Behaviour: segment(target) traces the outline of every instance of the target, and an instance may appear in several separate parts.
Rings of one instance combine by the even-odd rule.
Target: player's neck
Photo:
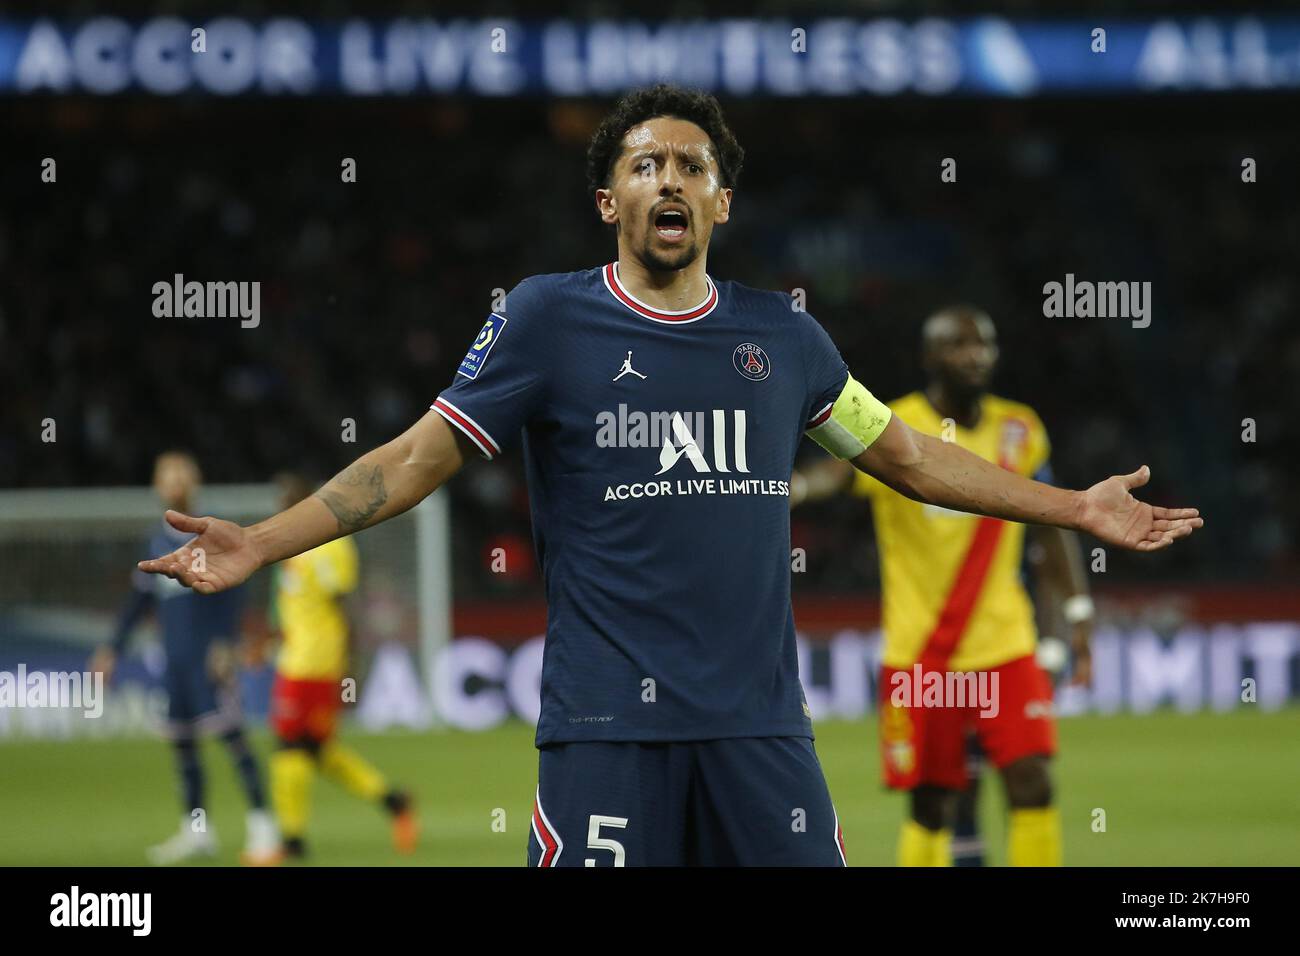
[[[652,270],[636,257],[620,248],[617,269],[619,283],[634,297],[649,306],[665,311],[680,311],[690,309],[705,301],[710,294],[706,276],[706,255],[701,255],[684,268],[676,270]]]
[[[963,428],[972,429],[978,426],[980,418],[982,402],[982,392],[958,393],[946,388],[939,382],[934,382],[927,387],[925,394],[932,407],[944,418],[950,418]]]

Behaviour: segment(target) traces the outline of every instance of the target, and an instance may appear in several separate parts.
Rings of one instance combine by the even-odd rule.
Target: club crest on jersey
[[[489,354],[504,330],[508,319],[492,312],[459,367],[457,373],[471,379],[475,379],[481,370]]]
[[[1029,429],[1027,424],[1019,419],[1009,418],[1003,422],[1000,438],[1000,461],[1004,467],[1016,467],[1029,437]]]
[[[744,343],[736,347],[733,353],[733,365],[742,376],[753,381],[762,381],[769,376],[771,369],[771,364],[767,355],[761,347],[752,343]]]

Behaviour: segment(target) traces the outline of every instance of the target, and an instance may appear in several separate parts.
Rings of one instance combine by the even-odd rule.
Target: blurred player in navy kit
[[[713,96],[663,85],[625,95],[596,129],[587,158],[597,214],[616,231],[617,260],[589,270],[524,278],[487,319],[447,389],[407,432],[358,459],[304,502],[248,529],[217,518],[167,512],[170,525],[196,538],[139,566],[209,594],[232,588],[263,567],[405,512],[445,482],[475,454],[491,460],[522,437],[536,545],[546,581],[548,613],[538,728],[539,770],[528,860],[536,866],[703,865],[844,865],[840,828],[813,744],[810,714],[799,681],[790,588],[789,479],[803,434],[897,489],[939,505],[1008,519],[1080,527],[1116,546],[1147,550],[1164,547],[1201,525],[1195,511],[1151,508],[1127,493],[1147,480],[1145,469],[1072,493],[1010,473],[955,446],[914,432],[854,379],[824,329],[786,294],[715,280],[704,271],[712,228],[727,221],[743,154]]]
[[[159,865],[215,854],[217,845],[211,821],[193,811],[205,809],[204,773],[199,758],[199,734],[219,734],[236,768],[249,806],[243,862],[250,865],[270,864],[278,857],[279,841],[274,821],[266,806],[259,771],[243,730],[236,685],[234,644],[239,634],[239,618],[243,597],[242,587],[214,596],[200,595],[170,579],[134,572],[132,593],[122,608],[112,640],[96,653],[90,668],[103,672],[108,683],[134,628],[148,611],[155,610],[163,640],[166,661],[164,683],[168,698],[167,733],[173,746],[181,783],[183,814],[178,833],[148,851],[149,860]],[[201,480],[198,465],[190,455],[173,451],[158,456],[152,481],[157,495],[170,508],[185,510],[192,506]],[[163,521],[147,543],[150,555],[179,545],[188,537]]]

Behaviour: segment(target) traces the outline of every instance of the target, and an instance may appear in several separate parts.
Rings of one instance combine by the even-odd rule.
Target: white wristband
[[[1092,620],[1095,613],[1095,605],[1090,595],[1078,594],[1067,599],[1063,605],[1063,616],[1069,624],[1076,624]]]

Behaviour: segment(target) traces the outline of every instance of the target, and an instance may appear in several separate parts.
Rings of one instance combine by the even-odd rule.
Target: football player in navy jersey
[[[247,529],[215,518],[168,512],[167,521],[196,539],[141,566],[208,594],[237,585],[257,569],[407,511],[456,473],[469,457],[494,458],[518,440],[527,472],[536,546],[544,574],[548,614],[537,737],[539,773],[529,844],[530,865],[843,865],[843,837],[814,748],[810,714],[800,687],[790,597],[789,480],[803,434],[902,493],[943,507],[1085,530],[1111,544],[1146,551],[1167,546],[1202,524],[1195,509],[1152,508],[1128,494],[1148,479],[1146,467],[1076,492],[1037,483],[907,427],[852,377],[825,330],[789,296],[711,278],[705,266],[713,227],[727,222],[743,155],[713,96],[664,85],[628,93],[602,122],[591,141],[587,164],[598,214],[616,230],[617,260],[585,271],[526,277],[486,320],[449,386],[410,430],[358,459],[306,501]],[[205,569],[191,568],[191,551],[202,547]]]
[[[279,857],[279,832],[267,807],[260,772],[244,731],[236,684],[234,646],[239,636],[243,588],[232,588],[211,599],[187,589],[174,581],[136,571],[132,576],[132,590],[119,615],[111,641],[97,650],[90,667],[110,680],[136,626],[150,610],[155,612],[165,654],[163,685],[168,697],[166,732],[172,744],[181,785],[182,815],[178,831],[146,852],[154,864],[169,864],[216,854],[215,829],[207,819],[205,777],[199,751],[199,737],[206,732],[220,736],[237,771],[248,806],[245,847],[240,860],[249,865],[272,865]],[[168,507],[187,510],[198,494],[201,476],[197,462],[187,452],[169,451],[157,456],[152,484],[157,495]],[[186,533],[163,521],[149,539],[147,555],[185,544]]]

